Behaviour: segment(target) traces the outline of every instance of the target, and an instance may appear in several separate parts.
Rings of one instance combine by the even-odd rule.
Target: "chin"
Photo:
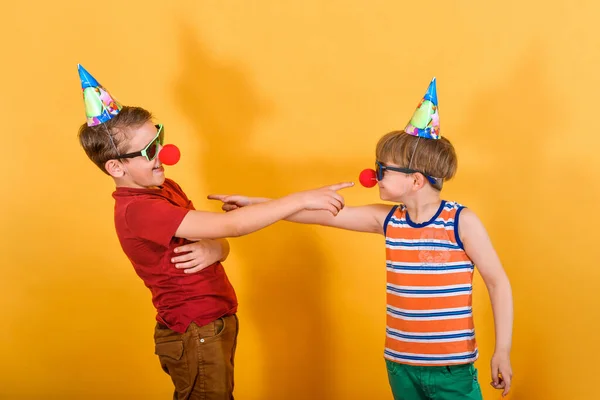
[[[166,178],[164,174],[160,177],[157,177],[154,182],[155,187],[156,186],[160,186],[164,183]]]
[[[395,202],[393,203],[403,202],[400,200],[400,196],[399,196],[385,192],[380,190],[380,199],[384,201]]]
[[[163,167],[162,166],[158,169],[153,169],[152,172],[152,179],[153,183],[161,182],[158,184],[162,184],[164,182],[165,178],[165,172]]]
[[[381,187],[379,191],[379,196],[381,200],[387,201],[388,199],[388,194],[381,190]]]

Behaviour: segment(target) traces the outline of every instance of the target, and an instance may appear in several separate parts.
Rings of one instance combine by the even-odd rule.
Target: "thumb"
[[[229,195],[219,194],[211,194],[207,196],[207,199],[214,200],[226,201],[225,200],[226,198],[230,196]]]
[[[343,183],[339,183],[332,185],[328,186],[328,189],[335,191],[354,186],[354,182],[341,182]]]
[[[491,369],[492,377],[492,383],[495,388],[499,385],[499,374],[498,367],[496,366],[492,366],[492,371]]]

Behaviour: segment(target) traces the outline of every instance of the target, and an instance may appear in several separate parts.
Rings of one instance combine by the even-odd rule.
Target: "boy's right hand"
[[[305,210],[321,210],[328,211],[335,216],[344,208],[344,200],[342,196],[336,192],[339,190],[353,186],[354,182],[345,182],[327,186],[317,189],[296,193],[291,196],[298,196],[303,205]]]
[[[345,182],[327,186],[317,189],[295,193],[289,196],[296,197],[303,205],[306,210],[323,210],[331,212],[335,216],[344,206],[344,200],[342,196],[337,193],[337,191],[345,188],[354,186],[354,182]],[[253,204],[261,203],[270,200],[265,198],[255,198],[239,195],[230,195],[214,194],[207,197],[209,199],[223,201],[222,209],[225,211],[230,211]]]

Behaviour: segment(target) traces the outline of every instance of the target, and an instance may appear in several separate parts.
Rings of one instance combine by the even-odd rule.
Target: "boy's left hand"
[[[501,352],[495,352],[492,358],[491,365],[492,382],[490,384],[496,389],[504,389],[502,395],[502,396],[506,396],[510,389],[512,378],[512,369],[510,361],[510,357],[508,353]]]
[[[198,272],[211,265],[223,259],[223,250],[221,245],[218,241],[210,240],[201,240],[196,242],[187,244],[176,248],[174,252],[181,255],[171,258],[171,262],[174,263],[176,268],[181,269],[185,269],[184,273],[190,274],[193,273]]]

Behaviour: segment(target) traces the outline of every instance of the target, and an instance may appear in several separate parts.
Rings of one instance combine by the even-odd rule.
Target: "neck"
[[[412,221],[416,223],[422,223],[430,220],[438,210],[441,203],[440,192],[433,189],[430,191],[420,191],[415,195],[402,200],[402,201],[406,207]]]
[[[113,178],[116,187],[119,188],[123,188],[144,189],[160,189],[160,187],[158,186],[143,186],[130,181],[125,179]]]

